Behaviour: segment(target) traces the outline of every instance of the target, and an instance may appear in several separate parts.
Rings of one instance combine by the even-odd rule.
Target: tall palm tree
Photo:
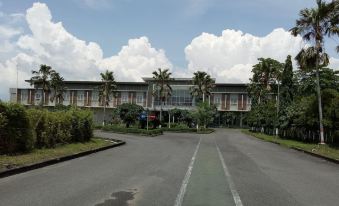
[[[116,84],[113,72],[111,71],[106,70],[105,73],[100,73],[101,77],[102,84],[99,87],[99,102],[103,102],[104,110],[103,121],[103,125],[105,125],[106,107],[107,106],[109,106],[110,96],[110,94],[114,94],[114,93],[117,88],[117,84]]]
[[[66,89],[64,82],[64,78],[60,76],[61,75],[57,72],[53,72],[51,75],[51,78],[50,85],[54,92],[52,98],[51,96],[51,101],[52,103],[55,99],[56,100],[56,104],[60,104],[64,99],[64,97],[63,96]]]
[[[162,70],[161,68],[158,68],[158,71],[155,71],[151,74],[153,74],[153,79],[155,83],[155,87],[153,92],[153,96],[157,96],[159,98],[160,102],[160,123],[162,120],[162,114],[163,104],[165,100],[166,100],[169,95],[170,97],[172,93],[172,89],[169,83],[172,79],[171,77],[172,73],[167,69]]]
[[[44,65],[40,65],[40,67],[38,71],[32,71],[33,77],[31,77],[30,82],[31,86],[35,84],[35,83],[40,84],[41,84],[43,92],[42,96],[42,100],[41,104],[42,106],[45,102],[45,99],[46,93],[50,91],[50,86],[51,88],[50,82],[51,74],[55,72],[52,68],[51,66]]]
[[[338,28],[339,22],[337,18],[338,16],[338,1],[326,2],[322,0],[316,0],[317,6],[318,7],[309,9],[309,8],[302,9],[299,14],[300,18],[296,22],[296,26],[291,29],[291,33],[295,36],[302,35],[303,39],[309,42],[313,45],[313,49],[309,49],[309,53],[315,54],[314,59],[315,64],[312,67],[316,73],[317,92],[318,100],[319,123],[320,135],[320,144],[324,144],[323,114],[322,109],[321,94],[320,90],[319,75],[319,68],[321,61],[321,57],[324,53],[323,49],[324,45],[324,37],[327,36],[339,35],[339,30]],[[305,50],[301,52],[305,54]],[[306,55],[303,59],[304,59],[308,56]]]
[[[191,95],[200,99],[202,98],[203,102],[205,102],[205,96],[210,96],[211,92],[212,89],[214,85],[214,80],[211,78],[212,77],[205,72],[201,71],[196,71],[198,72],[195,72],[193,77],[192,80],[193,85],[195,85],[190,88],[191,92]]]

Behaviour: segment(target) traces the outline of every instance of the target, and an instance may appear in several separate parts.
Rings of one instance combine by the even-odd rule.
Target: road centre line
[[[226,178],[234,200],[236,206],[243,206],[242,202],[240,198],[240,196],[236,189],[235,185],[232,179],[228,169],[225,163],[224,159],[220,150],[215,140],[215,144],[218,152],[219,157],[223,167]]]
[[[184,196],[186,191],[187,186],[192,172],[194,163],[196,158],[197,153],[199,149],[201,141],[201,136],[197,145],[194,153],[191,160],[184,178],[179,192],[176,198],[176,200],[174,206],[181,206],[183,201]]]

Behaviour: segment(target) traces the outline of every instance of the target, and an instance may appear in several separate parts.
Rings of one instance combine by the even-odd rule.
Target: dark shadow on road
[[[112,193],[111,197],[113,198],[107,199],[102,203],[97,204],[94,206],[127,206],[129,205],[128,202],[129,201],[134,199],[134,194],[135,196],[136,192],[123,191],[119,191],[119,192]],[[136,191],[135,189],[134,191]]]

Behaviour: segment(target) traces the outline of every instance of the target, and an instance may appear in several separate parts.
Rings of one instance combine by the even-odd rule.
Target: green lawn
[[[31,164],[40,162],[56,158],[78,153],[95,149],[99,148],[113,144],[113,142],[109,141],[99,138],[93,138],[91,141],[83,143],[75,143],[57,146],[56,148],[50,149],[36,149],[29,153],[25,154],[15,155],[11,156],[5,155],[0,155],[0,171],[5,169],[9,167],[9,168],[18,167]]]
[[[283,146],[291,148],[297,148],[306,151],[321,155],[327,157],[339,160],[339,149],[338,147],[334,147],[327,145],[312,144],[308,143],[304,143],[299,141],[284,139],[274,136],[272,136],[260,133],[255,133],[251,132],[248,130],[243,129],[242,132],[249,135],[253,136],[266,141],[278,143],[282,145]]]

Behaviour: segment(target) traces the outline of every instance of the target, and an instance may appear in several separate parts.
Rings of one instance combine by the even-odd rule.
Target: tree
[[[114,76],[113,72],[111,71],[106,70],[106,72],[104,73],[100,73],[101,77],[102,84],[99,87],[99,101],[103,103],[104,109],[103,121],[103,125],[105,125],[106,106],[109,106],[110,98],[111,93],[113,95],[117,87]]]
[[[281,72],[284,65],[276,60],[269,58],[259,58],[259,63],[253,66],[252,72],[253,74],[252,78],[250,79],[250,83],[248,87],[248,91],[250,96],[251,96],[253,105],[260,104],[258,103],[263,102],[268,101],[269,97],[268,93],[272,93],[272,89],[271,85],[278,84],[281,76]]]
[[[41,104],[42,106],[45,102],[45,99],[46,93],[50,91],[50,87],[51,87],[50,83],[51,73],[52,75],[55,71],[52,68],[52,67],[45,65],[40,65],[40,67],[38,71],[32,71],[33,77],[31,77],[30,82],[31,86],[37,83],[41,84],[43,92],[42,96],[42,100]]]
[[[195,71],[192,81],[193,85],[195,85],[190,88],[191,92],[191,95],[200,99],[202,98],[202,101],[205,102],[205,96],[210,96],[211,92],[212,89],[214,85],[214,81],[211,77],[210,75],[209,75],[205,72],[201,71],[197,71],[196,73]]]
[[[127,103],[125,103],[118,106],[117,109],[116,113],[119,114],[120,119],[126,124],[126,128],[127,128],[137,120],[140,114],[143,110],[143,107],[135,104]]]
[[[53,72],[51,75],[51,79],[50,83],[51,87],[52,88],[54,92],[52,98],[51,96],[51,101],[52,103],[55,99],[56,100],[56,104],[60,104],[64,99],[64,97],[63,96],[66,89],[64,82],[64,78],[60,76],[60,74],[56,72]]]
[[[172,93],[172,89],[169,83],[172,79],[171,77],[172,73],[170,73],[168,69],[161,70],[163,69],[159,68],[158,67],[158,71],[155,71],[151,74],[153,74],[153,79],[155,83],[155,87],[153,92],[153,96],[157,96],[160,101],[160,123],[162,120],[162,114],[163,104],[165,100],[166,100],[169,95],[170,97]]]
[[[322,107],[320,87],[319,78],[319,72],[320,62],[324,54],[323,49],[324,41],[324,37],[327,36],[339,35],[338,23],[338,1],[333,1],[329,3],[322,0],[317,0],[317,7],[309,9],[309,8],[302,9],[299,14],[300,18],[296,22],[296,26],[291,29],[291,33],[295,36],[302,35],[303,39],[311,43],[314,47],[311,47],[307,50],[302,49],[300,56],[304,61],[302,62],[308,62],[307,57],[311,57],[315,60],[310,62],[315,65],[307,65],[316,71],[317,89],[319,119],[320,139],[320,143],[324,144],[324,139],[323,116]]]
[[[280,106],[279,111],[279,122],[281,118],[282,119],[285,119],[286,113],[286,108],[292,103],[293,99],[294,88],[293,75],[293,68],[292,64],[291,57],[292,56],[288,55],[284,65],[284,69],[281,76],[281,85],[279,102]]]
[[[198,104],[197,110],[193,112],[193,117],[197,123],[198,125],[202,125],[205,130],[208,125],[209,124],[213,122],[214,117],[217,112],[217,110],[215,106],[213,105],[209,105],[209,104],[205,102],[202,102]]]

